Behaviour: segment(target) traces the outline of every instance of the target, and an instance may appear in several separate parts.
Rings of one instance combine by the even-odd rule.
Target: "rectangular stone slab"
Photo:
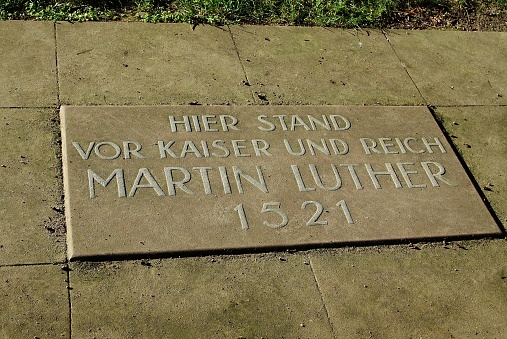
[[[275,106],[187,106],[85,107],[65,106],[61,111],[65,196],[68,233],[68,255],[70,259],[151,256],[222,250],[252,250],[413,239],[418,239],[501,234],[499,229],[428,109],[423,107]]]

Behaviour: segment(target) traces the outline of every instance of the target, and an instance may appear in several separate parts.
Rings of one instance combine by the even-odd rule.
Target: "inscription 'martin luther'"
[[[190,251],[261,248],[384,240],[428,238],[477,234],[497,234],[498,229],[429,111],[424,107],[258,106],[236,107],[232,106],[84,107],[67,106],[61,109],[64,171],[69,250],[69,258],[172,253]]]

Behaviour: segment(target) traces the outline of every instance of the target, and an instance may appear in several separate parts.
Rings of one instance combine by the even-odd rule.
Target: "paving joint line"
[[[58,113],[58,127],[60,127],[60,114],[61,105],[60,94],[61,90],[60,81],[59,67],[58,56],[58,49],[57,24],[55,21],[53,24],[54,47],[55,63],[55,75],[56,85],[57,105],[56,110]],[[68,324],[69,338],[72,338],[72,316],[71,283],[70,276],[69,261],[67,256],[65,261],[66,271],[67,294],[68,310]],[[63,177],[63,166],[61,154],[57,158],[59,159],[60,165],[59,169],[62,179]],[[67,248],[68,246],[67,241],[65,241],[65,254],[68,250]],[[67,228],[65,224],[65,231],[67,232]],[[54,133],[59,133],[55,131]],[[63,182],[62,187],[63,189]],[[65,211],[64,214],[65,217]]]
[[[235,51],[242,69],[246,81],[245,85],[249,87],[251,87],[251,85],[249,79],[242,61],[240,55],[234,36],[229,25],[227,25],[228,30],[232,41],[234,46]],[[254,93],[253,94],[252,89],[250,89],[250,93],[252,97],[254,104],[257,104]]]
[[[58,53],[58,49],[57,28],[57,24],[55,21],[53,24],[54,33],[55,49],[55,66],[56,72],[55,76],[56,78],[56,82],[57,106],[59,107],[61,106],[60,95],[60,79],[59,72]]]
[[[71,292],[72,288],[70,284],[70,269],[66,269],[67,278],[67,288],[68,308],[68,312],[69,322],[68,327],[69,335],[69,339],[72,338],[72,305]],[[68,266],[68,259],[67,261],[67,268]]]
[[[0,106],[0,109],[59,109],[59,106]]]
[[[408,76],[415,87],[424,103],[428,106],[429,104],[425,97],[424,97],[416,83],[412,77],[406,66],[402,61],[400,57],[394,47],[391,43],[385,31],[382,29],[381,31],[384,36],[384,37],[399,61]]]
[[[328,322],[328,324],[334,339],[337,339],[335,332],[326,304],[316,275],[315,272],[311,258],[309,256],[308,261],[314,280],[317,289],[323,306],[324,312]]]
[[[49,262],[29,263],[9,264],[0,264],[0,268],[19,267],[23,267],[42,266],[49,266],[60,265],[64,265],[68,262],[66,260],[64,261],[58,262]]]
[[[463,108],[472,107],[507,107],[507,104],[447,104],[439,105],[433,104],[435,105],[431,105],[431,106],[439,108],[460,108],[465,107]]]

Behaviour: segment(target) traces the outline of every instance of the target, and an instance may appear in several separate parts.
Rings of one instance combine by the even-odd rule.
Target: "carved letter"
[[[88,175],[89,185],[90,199],[94,198],[96,197],[94,183],[96,181],[104,187],[105,187],[111,182],[114,177],[116,177],[118,194],[118,197],[126,197],[126,192],[123,169],[118,168],[113,171],[109,177],[105,180],[98,175],[90,169],[87,170]]]
[[[165,167],[164,170],[169,195],[172,196],[176,195],[176,187],[179,187],[180,189],[188,194],[195,194],[184,184],[190,181],[191,175],[189,171],[183,168],[179,167]],[[185,175],[183,179],[179,181],[175,181],[173,177],[173,171],[179,171]]]
[[[147,168],[140,168],[139,170],[136,178],[129,194],[130,197],[134,197],[136,192],[138,188],[153,188],[159,197],[160,196],[165,196],[165,194],[153,176]],[[149,184],[140,184],[141,181],[144,176],[147,180]]]

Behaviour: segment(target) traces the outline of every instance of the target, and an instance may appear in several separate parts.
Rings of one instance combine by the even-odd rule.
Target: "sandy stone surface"
[[[58,131],[58,124],[54,121],[58,116],[54,110],[46,109],[0,109],[0,130],[2,143],[9,146],[0,148],[0,179],[2,192],[0,196],[0,230],[2,235],[0,239],[0,265],[43,263],[65,260],[65,228],[63,217],[62,185],[58,155],[59,151],[55,136]]]
[[[29,106],[44,107],[56,107],[58,103],[56,64],[55,55],[56,51],[54,31],[54,23],[48,22],[2,21],[0,27],[0,34],[2,47],[0,51],[0,96],[0,107],[25,107]]]

